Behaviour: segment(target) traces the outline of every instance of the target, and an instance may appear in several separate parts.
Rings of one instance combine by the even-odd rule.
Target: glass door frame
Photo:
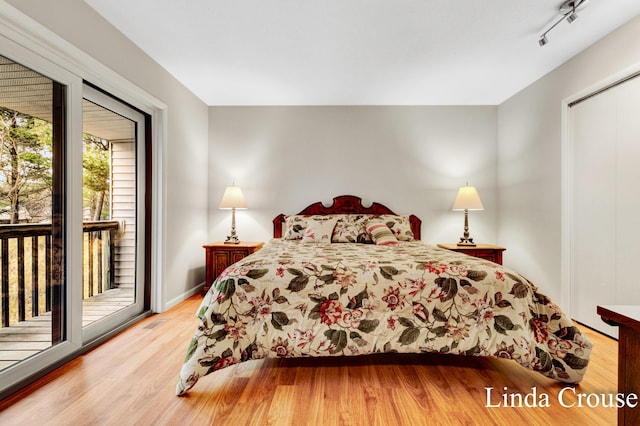
[[[88,342],[101,337],[133,319],[149,308],[145,304],[146,277],[145,262],[146,256],[145,252],[146,224],[147,220],[146,215],[145,195],[147,191],[146,178],[146,134],[145,115],[111,96],[85,83],[83,87],[83,98],[99,106],[135,123],[135,164],[136,174],[135,179],[136,193],[135,197],[136,203],[136,219],[135,223],[136,231],[135,256],[135,298],[134,303],[110,315],[83,328],[83,342]],[[80,291],[80,297],[82,301],[82,285],[72,287],[74,292]]]
[[[64,101],[64,105],[56,105],[56,114],[63,117],[63,125],[53,130],[58,133],[54,138],[58,139],[54,148],[55,165],[53,174],[57,174],[56,183],[56,196],[63,195],[63,205],[59,205],[59,201],[52,200],[52,204],[60,206],[62,211],[60,216],[54,219],[54,232],[61,232],[62,256],[62,264],[54,266],[53,273],[58,275],[61,286],[53,292],[52,305],[52,316],[61,327],[53,326],[53,346],[1,372],[3,386],[0,390],[0,396],[3,390],[23,381],[38,371],[45,371],[63,360],[67,359],[82,347],[82,339],[81,330],[73,324],[81,321],[81,302],[70,289],[77,269],[82,270],[82,259],[78,261],[75,241],[82,238],[82,201],[80,196],[78,214],[74,210],[79,198],[74,196],[74,181],[82,180],[82,174],[67,166],[82,158],[71,147],[82,143],[81,105],[73,100],[82,97],[82,78],[58,66],[0,34],[0,54],[47,77],[54,81],[55,98]]]

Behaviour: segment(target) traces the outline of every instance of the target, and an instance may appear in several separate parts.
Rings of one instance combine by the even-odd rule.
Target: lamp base
[[[232,208],[232,223],[230,235],[229,234],[224,242],[224,244],[238,244],[241,242],[240,241],[237,236],[236,230],[236,226],[235,213],[236,208]]]
[[[458,246],[475,246],[477,245],[473,242],[473,238],[469,238],[461,237],[460,242],[457,243]]]
[[[224,240],[224,244],[239,244],[240,242],[240,240],[234,235],[229,235],[225,241]]]
[[[469,233],[468,218],[468,209],[464,209],[464,230],[463,235],[460,239],[460,241],[456,244],[459,246],[475,246],[477,245],[473,242],[473,238],[471,238]]]

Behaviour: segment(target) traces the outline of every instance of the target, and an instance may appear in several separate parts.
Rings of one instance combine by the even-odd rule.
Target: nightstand
[[[502,252],[506,250],[504,247],[486,244],[478,244],[474,246],[460,246],[456,244],[437,244],[438,247],[462,253],[494,262],[498,264],[502,264]]]
[[[226,244],[222,242],[203,244],[205,250],[206,262],[206,280],[201,292],[204,296],[209,289],[216,278],[229,266],[239,261],[260,249],[265,244],[262,242],[241,242],[237,244]]]

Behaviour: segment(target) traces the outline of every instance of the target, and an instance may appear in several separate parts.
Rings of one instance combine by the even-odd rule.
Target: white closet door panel
[[[616,267],[617,275],[616,303],[640,305],[640,278],[638,272],[640,268],[640,78],[634,78],[615,89],[619,99],[618,116],[617,164],[617,207],[616,211],[617,231],[616,253],[617,263]]]
[[[572,110],[572,144],[570,148],[573,161],[571,175],[572,183],[571,236],[570,240],[571,258],[570,272],[571,278],[571,313],[576,320],[589,326],[611,335],[616,332],[615,328],[606,325],[596,313],[596,305],[601,304],[615,304],[616,284],[615,274],[616,228],[615,214],[616,194],[616,96],[611,90],[574,106]]]

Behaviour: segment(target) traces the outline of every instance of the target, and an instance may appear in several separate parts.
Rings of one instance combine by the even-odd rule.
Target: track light
[[[544,46],[548,43],[547,34],[552,30],[560,23],[565,19],[569,24],[575,21],[578,17],[576,10],[579,8],[583,8],[587,6],[589,0],[566,0],[560,7],[560,18],[540,36],[539,41],[538,40],[540,46]]]

